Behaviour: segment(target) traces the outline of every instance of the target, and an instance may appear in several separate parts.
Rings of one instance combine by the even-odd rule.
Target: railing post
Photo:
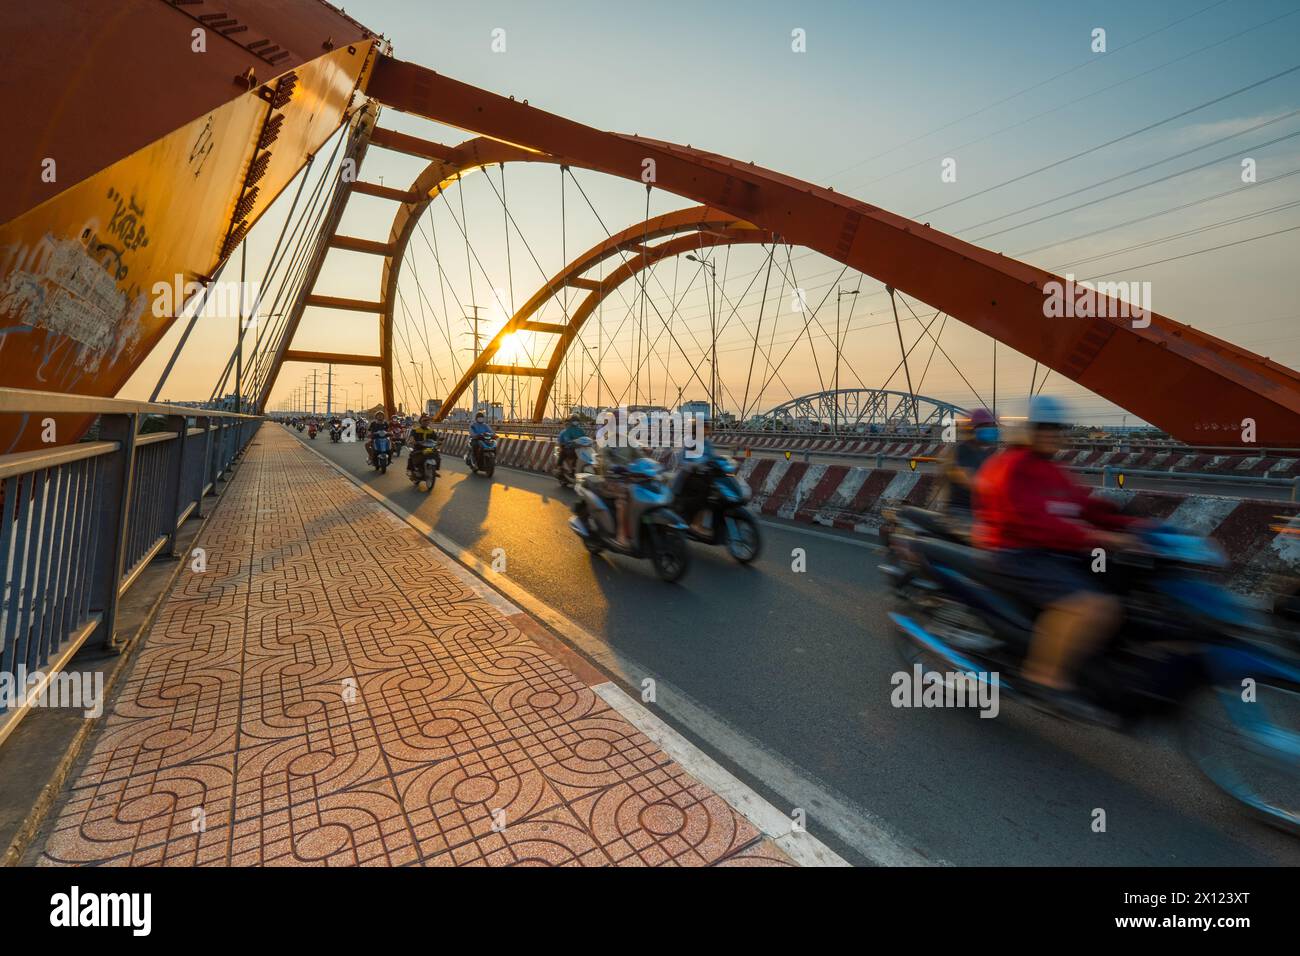
[[[1117,487],[1117,483],[1116,479],[1117,469],[1112,466],[1105,466],[1102,471],[1102,488],[1113,488]]]
[[[211,463],[210,481],[212,486],[212,493],[216,494],[217,481],[224,468],[223,463],[225,434],[224,419],[218,417],[215,422],[215,426],[213,441],[213,453]]]
[[[203,498],[203,485],[209,485],[211,490],[206,493],[216,495],[215,480],[215,471],[216,451],[213,424],[211,416],[205,416],[201,419],[205,432],[205,450],[204,465],[200,482],[200,498]]]
[[[175,557],[177,522],[182,506],[182,490],[185,474],[185,453],[188,436],[188,422],[186,416],[169,416],[168,422],[176,428],[177,438],[171,443],[174,447],[172,468],[164,511],[168,519],[167,532],[167,540],[159,554]]]
[[[97,517],[99,554],[86,556],[86,560],[95,561],[96,573],[90,601],[92,609],[101,614],[101,625],[105,646],[113,649],[118,601],[118,588],[123,576],[131,495],[134,478],[135,451],[138,416],[132,413],[119,415],[103,415],[100,420],[101,439],[120,443],[119,450],[109,457],[105,471]]]

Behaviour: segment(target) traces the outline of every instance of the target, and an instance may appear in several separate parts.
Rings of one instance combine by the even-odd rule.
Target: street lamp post
[[[416,393],[414,397],[414,403],[417,407],[421,401],[420,394],[422,389],[421,370],[422,364],[411,359],[409,362],[414,368],[415,372],[415,383]],[[411,410],[418,415],[418,407]]]
[[[717,289],[716,267],[714,263],[687,253],[686,258],[699,264],[709,270],[712,282],[709,304],[710,312],[711,346],[709,394],[710,408],[710,422],[716,426],[717,410],[716,390],[717,382],[717,345],[716,312],[715,304]]]
[[[841,299],[846,295],[858,295],[858,290],[846,290],[837,287],[836,312],[835,361],[832,400],[832,434],[838,434],[839,420],[838,410],[839,390],[839,374],[841,347]]]

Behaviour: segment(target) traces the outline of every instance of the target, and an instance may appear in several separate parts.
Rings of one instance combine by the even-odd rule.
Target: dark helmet
[[[971,428],[978,428],[991,426],[995,426],[998,424],[995,416],[987,408],[979,408],[970,413],[970,424]]]

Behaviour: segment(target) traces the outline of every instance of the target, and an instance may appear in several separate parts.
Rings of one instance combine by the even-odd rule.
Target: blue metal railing
[[[99,440],[0,456],[0,680],[7,679],[10,688],[40,693],[40,681],[48,682],[93,634],[114,648],[118,602],[155,558],[175,556],[177,531],[185,521],[203,514],[203,500],[229,471],[261,423],[260,417],[182,407],[0,388],[0,414],[97,415]],[[0,698],[0,744],[28,708],[11,693]],[[139,434],[145,418],[164,421],[164,431]],[[36,685],[27,679],[39,673]]]

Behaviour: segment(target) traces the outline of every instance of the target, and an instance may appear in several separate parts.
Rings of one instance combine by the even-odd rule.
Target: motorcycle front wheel
[[[1197,768],[1215,785],[1263,821],[1293,835],[1300,835],[1300,685],[1260,678],[1249,687],[1230,682],[1201,688],[1185,702],[1182,728],[1184,749]]]
[[[761,553],[761,538],[756,518],[747,510],[740,509],[724,516],[723,520],[726,537],[726,546],[729,554],[739,563],[748,564],[754,561]]]
[[[685,536],[675,528],[662,528],[652,527],[650,531],[651,539],[651,559],[656,573],[661,580],[670,583],[678,581],[686,572],[689,566],[689,550]]]
[[[489,459],[484,463],[483,470],[484,477],[490,478],[493,476],[495,467],[494,459]]]

